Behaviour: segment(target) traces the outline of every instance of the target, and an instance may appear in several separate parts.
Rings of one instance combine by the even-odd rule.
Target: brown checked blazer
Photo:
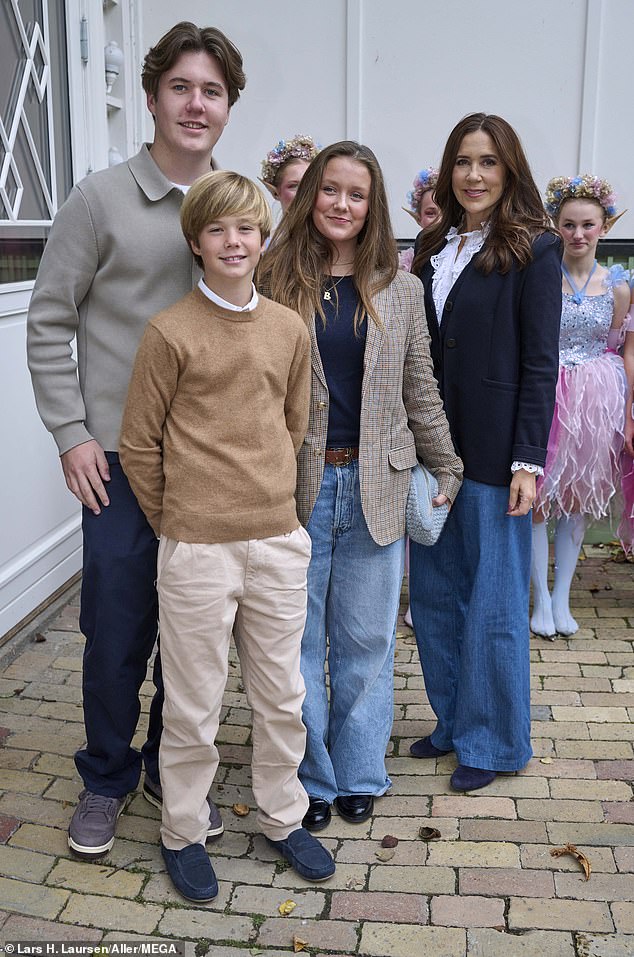
[[[405,509],[411,470],[419,458],[437,478],[440,491],[454,501],[462,480],[462,462],[455,453],[432,366],[422,284],[416,276],[399,271],[392,283],[375,297],[374,303],[382,328],[369,318],[365,352],[360,426],[359,471],[363,513],[371,535],[378,544],[387,545],[405,535]],[[310,419],[308,431],[298,457],[297,507],[300,521],[306,526],[318,496],[323,474],[328,421],[329,395],[317,343],[314,317],[309,324],[312,366]]]

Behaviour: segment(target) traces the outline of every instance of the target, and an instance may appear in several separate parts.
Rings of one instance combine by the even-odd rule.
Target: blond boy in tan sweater
[[[310,391],[310,345],[308,332],[298,314],[255,293],[252,276],[272,224],[269,206],[255,184],[233,172],[210,172],[192,185],[182,206],[181,226],[204,275],[197,289],[149,321],[136,358],[123,421],[120,451],[122,464],[140,504],[160,540],[157,578],[165,694],[160,762],[163,803],[160,847],[173,884],[188,900],[207,901],[217,896],[218,886],[205,846],[209,815],[207,799],[219,761],[215,742],[227,673],[229,641],[233,630],[253,719],[252,781],[260,828],[267,839],[304,878],[323,881],[334,873],[333,857],[301,825],[309,801],[296,773],[304,752],[305,730],[300,717],[305,686],[298,666],[306,606],[306,575],[310,554],[310,537],[299,523],[295,509],[296,457],[307,427]]]

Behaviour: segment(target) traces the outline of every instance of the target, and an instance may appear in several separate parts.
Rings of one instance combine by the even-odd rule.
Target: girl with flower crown
[[[282,213],[285,213],[288,207],[294,198],[300,182],[309,164],[319,152],[320,148],[309,135],[297,135],[289,140],[280,140],[274,148],[268,152],[266,158],[262,161],[260,181],[265,185],[275,200],[280,202]]]
[[[416,175],[412,188],[407,195],[407,206],[402,207],[416,222],[422,230],[435,222],[440,214],[440,210],[435,201],[434,191],[438,177],[438,170],[432,167],[421,169]],[[399,268],[410,271],[415,249],[411,247],[399,253]]]
[[[532,560],[533,612],[530,623],[533,634],[554,639],[557,634],[570,636],[579,629],[569,607],[570,589],[587,522],[608,516],[612,499],[621,487],[626,385],[623,362],[617,351],[622,344],[625,330],[624,321],[630,303],[627,275],[620,265],[607,269],[596,262],[597,244],[617,219],[614,194],[608,181],[588,174],[572,178],[558,177],[548,182],[545,205],[563,239],[562,282],[563,299],[556,406],[550,433],[544,476],[539,480],[534,512]],[[556,523],[554,542],[555,564],[553,593],[548,590],[548,552],[547,521]]]

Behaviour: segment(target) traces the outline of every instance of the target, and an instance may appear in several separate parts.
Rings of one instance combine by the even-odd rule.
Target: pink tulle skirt
[[[619,534],[625,545],[631,544],[634,533],[634,478],[631,459],[623,452],[626,381],[622,358],[613,352],[607,352],[601,356],[576,366],[560,368],[556,394],[556,406],[549,437],[544,477],[538,480],[535,506],[549,518],[581,512],[593,521],[622,512]]]

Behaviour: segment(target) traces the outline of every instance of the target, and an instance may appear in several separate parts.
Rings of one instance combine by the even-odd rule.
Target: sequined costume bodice
[[[559,356],[560,366],[570,367],[578,365],[603,355],[606,350],[608,333],[613,319],[613,288],[609,288],[601,295],[585,297],[580,304],[576,304],[571,294],[563,293]]]

